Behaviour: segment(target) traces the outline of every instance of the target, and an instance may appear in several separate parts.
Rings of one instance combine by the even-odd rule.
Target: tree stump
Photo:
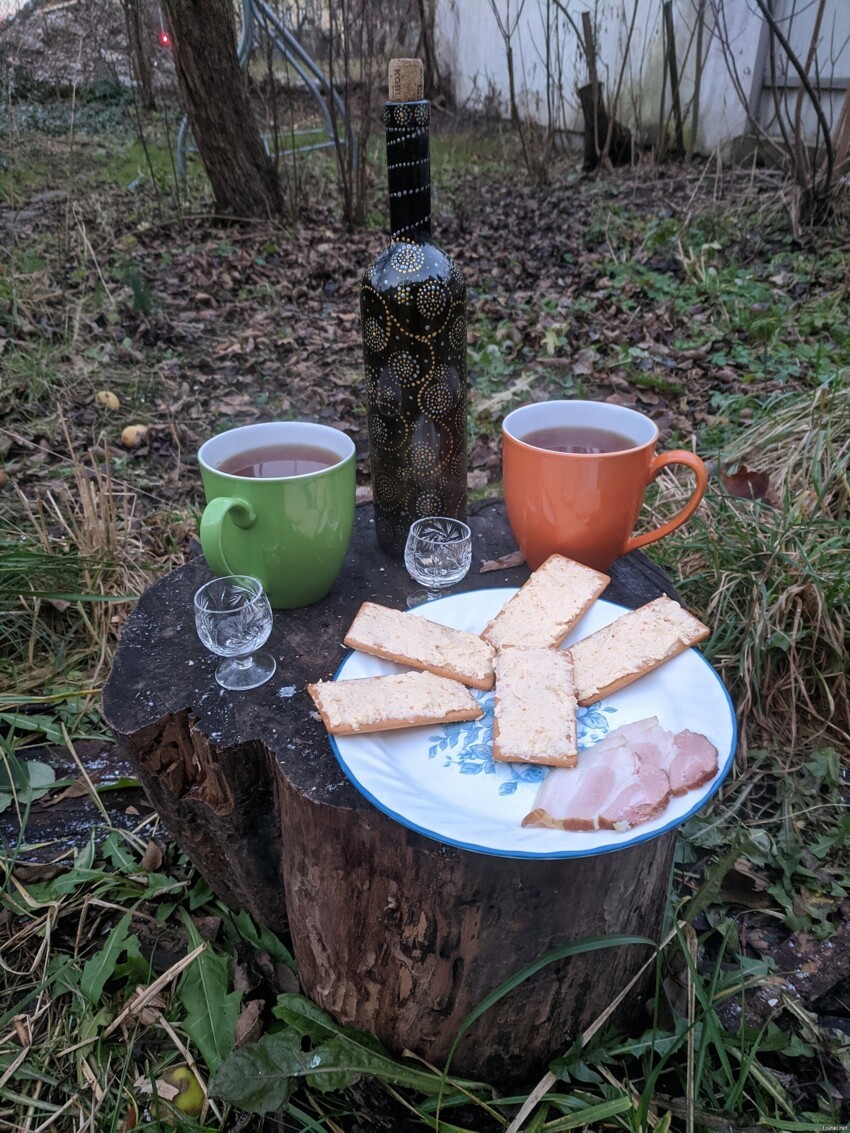
[[[402,607],[412,584],[402,565],[378,550],[369,507],[358,509],[354,535],[342,574],[327,599],[304,609],[277,612],[268,648],[279,661],[273,680],[247,694],[226,693],[214,681],[215,658],[203,648],[194,629],[192,593],[212,575],[200,557],[163,578],[143,594],[124,631],[104,693],[104,714],[166,827],[221,899],[290,940],[304,993],[342,1024],[371,1031],[396,1055],[408,1049],[439,1066],[466,1016],[504,980],[556,948],[588,935],[631,934],[659,939],[676,833],[599,856],[565,860],[514,859],[480,854],[438,842],[404,827],[377,809],[352,786],[339,765],[305,688],[309,681],[333,676],[346,651],[341,641],[362,600]],[[651,955],[650,947],[632,945],[592,952],[546,966],[495,1005],[465,1033],[451,1064],[453,1072],[508,1086],[530,1081],[601,1013]],[[638,552],[616,562],[605,598],[634,607],[674,589],[662,572]],[[501,500],[476,505],[472,519],[477,561],[498,559],[515,548]],[[475,563],[462,589],[520,585],[529,575],[525,566],[479,573]],[[622,1027],[641,1021],[644,985],[637,987],[614,1018]]]
[[[589,83],[577,89],[584,120],[584,172],[590,172],[597,168],[601,162],[603,153],[613,166],[628,165],[635,159],[634,141],[630,130],[616,120],[612,122],[605,105],[602,84]]]

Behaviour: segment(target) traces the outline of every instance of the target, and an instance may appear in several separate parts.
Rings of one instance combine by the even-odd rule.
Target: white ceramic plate
[[[590,746],[615,727],[654,715],[669,732],[687,728],[707,736],[719,752],[719,773],[703,787],[672,799],[665,811],[651,821],[626,831],[571,832],[521,826],[521,820],[532,808],[537,788],[547,773],[546,767],[495,763],[492,757],[493,692],[475,692],[486,712],[478,721],[425,726],[363,735],[330,737],[333,750],[350,781],[379,809],[406,826],[435,839],[473,851],[511,857],[561,858],[603,854],[652,838],[684,822],[716,792],[732,765],[737,741],[736,721],[729,695],[715,671],[698,651],[692,648],[620,691],[592,706],[579,709],[579,749]],[[479,634],[516,588],[494,588],[450,595],[409,612],[411,616],[426,616],[436,622]],[[405,667],[353,650],[334,675],[337,680],[403,672]],[[623,615],[624,607],[598,599],[564,642],[568,646]]]

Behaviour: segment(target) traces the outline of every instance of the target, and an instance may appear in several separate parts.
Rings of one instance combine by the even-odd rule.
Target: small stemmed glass
[[[266,682],[276,671],[276,660],[269,654],[256,652],[269,638],[274,618],[267,596],[259,579],[244,575],[230,575],[214,579],[200,588],[194,595],[195,622],[200,641],[212,652],[225,658],[216,669],[215,678],[223,688],[236,691],[254,688]]]
[[[447,517],[426,517],[414,521],[408,534],[405,549],[405,566],[411,577],[427,589],[408,595],[407,606],[413,607],[437,598],[463,579],[470,569],[472,553],[472,534],[468,524],[456,519]]]

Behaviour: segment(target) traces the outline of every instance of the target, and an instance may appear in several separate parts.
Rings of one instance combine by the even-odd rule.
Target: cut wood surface
[[[360,507],[344,570],[327,600],[307,608],[277,613],[268,647],[279,661],[273,680],[247,694],[225,693],[214,681],[215,658],[202,647],[193,624],[192,594],[211,574],[201,558],[168,575],[146,591],[126,626],[104,694],[104,713],[166,826],[222,900],[291,939],[303,991],[344,1024],[372,1031],[397,1055],[407,1048],[435,1063],[444,1060],[465,1017],[504,979],[572,940],[591,935],[630,933],[658,939],[675,842],[671,833],[612,854],[569,860],[518,859],[479,854],[435,841],[388,818],[356,790],[338,764],[305,686],[332,677],[346,653],[342,638],[364,599],[400,608],[414,585],[401,564],[379,551],[374,536],[371,507]],[[464,1036],[452,1064],[455,1072],[502,1082],[528,1081],[602,1011],[652,953],[646,944],[581,955],[546,967],[484,1015]],[[479,565],[515,549],[501,501],[488,501],[473,508],[474,557],[472,570],[458,590],[521,585],[529,573],[525,566],[479,574]],[[662,572],[638,552],[614,564],[605,598],[631,607],[675,591]],[[628,998],[620,1020],[642,1014],[640,994]]]

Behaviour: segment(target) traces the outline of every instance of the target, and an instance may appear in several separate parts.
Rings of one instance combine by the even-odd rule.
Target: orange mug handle
[[[694,512],[705,494],[708,483],[708,471],[703,461],[696,455],[686,450],[674,450],[654,456],[652,460],[648,482],[652,482],[663,468],[671,464],[685,464],[695,473],[697,483],[694,492],[685,507],[673,518],[654,530],[629,539],[622,553],[626,554],[652,543],[669,534],[686,522]]]

